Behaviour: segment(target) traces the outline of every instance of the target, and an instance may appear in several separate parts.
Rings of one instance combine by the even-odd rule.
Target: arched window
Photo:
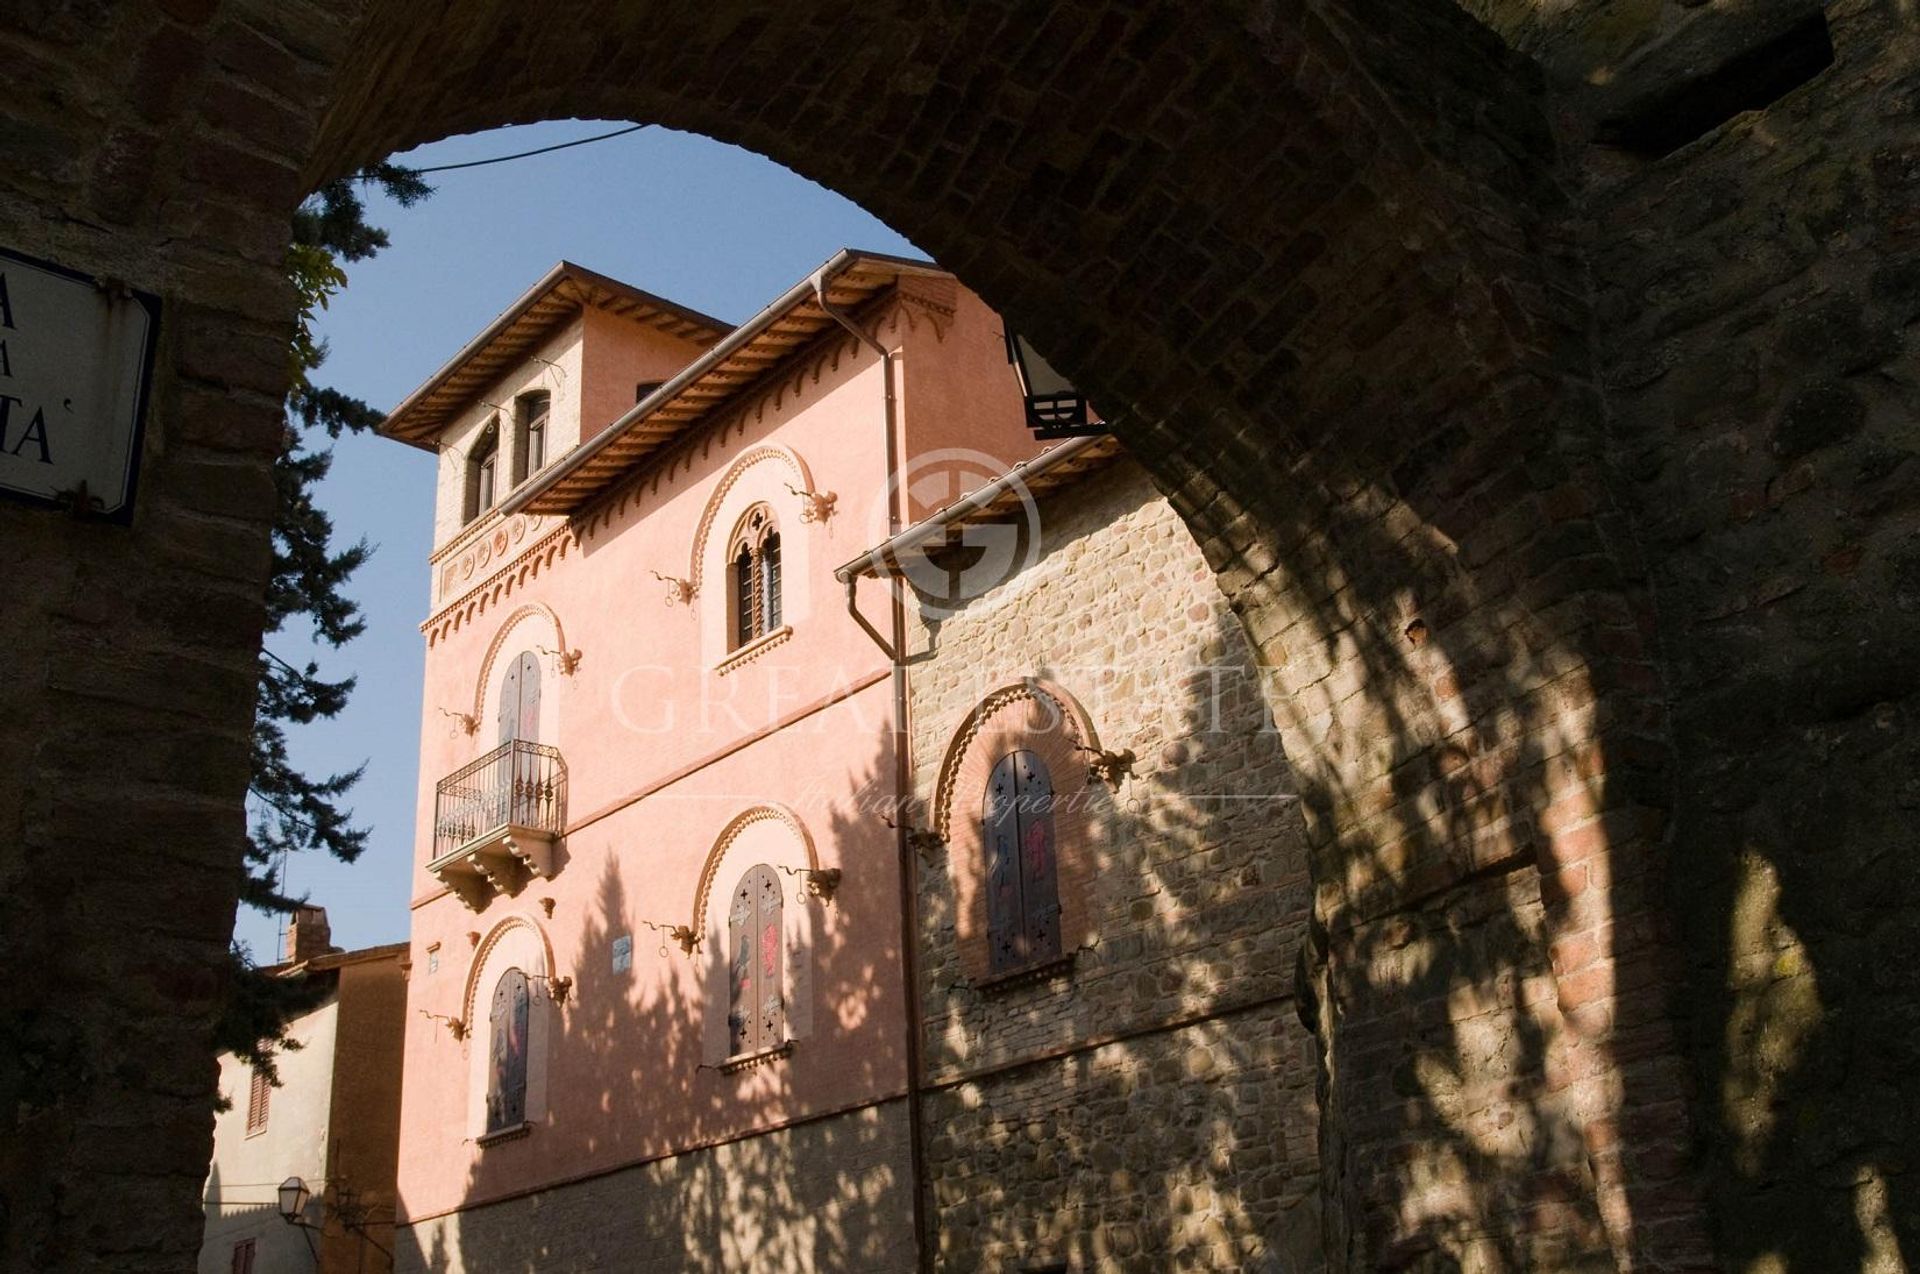
[[[547,438],[551,399],[548,391],[535,391],[520,396],[515,403],[515,431],[513,461],[513,485],[518,485],[545,466],[547,454]]]
[[[498,713],[498,743],[504,744],[516,740],[536,742],[539,735],[541,681],[541,665],[532,651],[522,651],[508,663],[502,679]]]
[[[783,899],[776,871],[762,863],[747,870],[734,890],[729,917],[729,1055],[738,1057],[773,1050],[786,1042],[786,1019],[782,972],[784,960],[783,923]]]
[[[769,509],[759,504],[747,512],[729,548],[730,648],[737,649],[779,628],[782,622],[780,536]]]
[[[1036,752],[1024,749],[1005,754],[994,766],[987,785],[983,814],[990,973],[1007,972],[1058,958],[1061,951],[1053,785],[1046,766]]]
[[[502,976],[493,993],[490,1020],[490,1045],[485,1132],[489,1134],[514,1129],[525,1123],[529,1044],[530,1006],[528,978],[519,968],[511,968]]]
[[[488,423],[467,453],[463,521],[471,521],[492,508],[498,496],[499,419],[496,415]]]

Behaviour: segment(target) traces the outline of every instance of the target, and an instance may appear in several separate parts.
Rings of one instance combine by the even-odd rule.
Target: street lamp
[[[1086,398],[1041,356],[1026,339],[1009,329],[1004,332],[1009,362],[1014,366],[1024,398],[1028,426],[1039,440],[1107,433],[1105,422],[1091,421]]]
[[[278,1188],[279,1213],[288,1224],[303,1225],[302,1218],[311,1197],[311,1192],[303,1179],[297,1176],[290,1176]]]

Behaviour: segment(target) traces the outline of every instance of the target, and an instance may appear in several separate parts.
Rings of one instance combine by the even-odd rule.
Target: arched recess
[[[1090,718],[1078,701],[1064,689],[1038,679],[1026,679],[989,693],[962,719],[943,756],[934,802],[934,825],[947,844],[946,867],[953,890],[955,939],[962,968],[975,981],[995,974],[988,952],[987,879],[988,849],[981,816],[989,779],[998,764],[1015,751],[1028,751],[1038,757],[1051,777],[1053,844],[1060,952],[1068,953],[1097,939],[1089,904],[1100,827],[1093,806],[1102,793],[1090,780],[1088,751],[1100,747]]]
[[[811,834],[796,813],[783,805],[763,804],[740,812],[722,830],[703,865],[693,906],[693,929],[701,938],[702,985],[701,1022],[702,1056],[707,1065],[720,1065],[729,1057],[727,1019],[729,1004],[727,907],[711,905],[717,891],[723,898],[746,873],[761,864],[773,869],[783,892],[784,988],[789,1043],[812,1035],[815,1018],[813,969],[817,959],[816,936],[824,931],[824,905],[802,885],[802,872],[821,866]]]
[[[1036,726],[1058,721],[1064,738],[1071,744],[1097,751],[1100,745],[1092,719],[1075,697],[1060,686],[1041,678],[1025,678],[992,691],[970,710],[957,727],[944,752],[937,780],[933,811],[933,828],[944,839],[951,840],[954,801],[959,775],[971,747],[984,728],[1013,704],[1029,704],[1038,707]],[[1085,768],[1083,755],[1080,768]]]
[[[810,608],[812,541],[808,526],[801,523],[802,501],[793,491],[812,491],[811,471],[797,452],[783,445],[758,445],[743,453],[721,476],[708,497],[695,531],[688,574],[696,589],[692,604],[699,618],[702,659],[710,667],[725,659],[733,647],[727,591],[727,536],[750,507],[762,503],[774,512],[779,524],[783,565],[783,623],[796,626],[805,622]]]
[[[546,1120],[550,1051],[556,1031],[559,1007],[553,1000],[550,983],[556,972],[551,943],[544,929],[531,916],[517,915],[504,918],[487,933],[475,948],[463,992],[461,1020],[466,1025],[466,1132],[472,1138],[487,1133],[490,1027],[488,1016],[493,989],[508,969],[519,968],[528,978],[529,989],[525,1121],[536,1126]]]
[[[743,475],[754,466],[771,463],[783,467],[785,475],[774,480],[783,493],[787,482],[801,491],[813,491],[811,472],[803,459],[788,446],[762,443],[751,448],[735,459],[724,472],[710,494],[697,525],[690,552],[687,577],[697,593],[701,590],[708,568],[707,546],[723,511],[736,505],[743,510],[752,500],[742,503],[730,501],[728,497]],[[793,501],[793,515],[797,523],[798,502]],[[777,505],[784,516],[788,510],[788,504]]]
[[[514,651],[542,646],[555,651],[568,651],[558,612],[545,603],[531,602],[520,605],[503,620],[490,641],[475,681],[473,716],[481,725],[480,736],[485,739],[492,712],[495,687],[495,666],[509,639],[518,636]],[[542,720],[542,737],[550,739],[549,721]],[[534,624],[533,630],[521,631],[527,624]],[[544,634],[539,631],[541,624],[545,629]]]

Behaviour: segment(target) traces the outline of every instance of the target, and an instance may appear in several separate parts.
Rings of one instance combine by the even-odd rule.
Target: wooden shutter
[[[267,1073],[263,1068],[255,1067],[252,1071],[250,1082],[246,1129],[249,1134],[261,1131],[267,1125],[271,1087]]]
[[[786,957],[783,927],[783,898],[776,871],[763,863],[746,871],[734,892],[729,918],[730,981],[729,1046],[733,1056],[772,1050],[785,1042],[784,968]]]
[[[759,1048],[773,1049],[785,1042],[785,1007],[783,990],[785,957],[783,923],[783,896],[777,873],[769,866],[759,865],[749,875],[756,877],[756,924],[758,931],[756,950],[756,996]]]
[[[1016,968],[1025,960],[1026,938],[1021,892],[1017,787],[1014,755],[1009,754],[998,761],[989,776],[983,818],[984,841],[987,855],[987,907],[989,954],[989,970],[995,972]]]
[[[733,893],[728,924],[729,977],[728,1054],[735,1056],[753,1051],[752,1038],[754,898],[748,879],[743,877]]]
[[[520,969],[509,969],[497,983],[492,1002],[490,1020],[490,1057],[486,1131],[491,1132],[513,1128],[525,1122],[529,1018],[529,991],[527,977]]]
[[[256,1239],[248,1238],[235,1243],[231,1256],[231,1274],[254,1274],[256,1247]]]
[[[1053,815],[1054,793],[1047,767],[1036,752],[1022,749],[1012,755],[1018,787],[1019,838],[1021,865],[1021,890],[1028,960],[1041,961],[1058,957],[1061,952],[1055,826]]]
[[[542,670],[537,657],[532,651],[519,654],[519,718],[515,738],[530,742],[539,740],[540,707]]]
[[[521,669],[520,659],[516,657],[508,663],[502,681],[497,715],[498,743],[504,744],[513,740],[516,736],[520,717],[519,706],[519,684]]]
[[[532,651],[522,651],[509,663],[502,680],[498,714],[499,744],[515,740],[537,741],[539,734],[541,683],[541,667],[537,656]]]

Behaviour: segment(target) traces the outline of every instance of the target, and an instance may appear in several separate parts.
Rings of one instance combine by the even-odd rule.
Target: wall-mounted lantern
[[[1037,439],[1052,439],[1109,433],[1106,422],[1091,420],[1086,398],[1021,336],[1009,329],[1004,332],[1009,362],[1014,366],[1024,399],[1027,423]]]
[[[290,1176],[278,1188],[278,1212],[288,1224],[297,1225],[304,1224],[303,1217],[311,1197],[311,1190],[300,1176]]]

